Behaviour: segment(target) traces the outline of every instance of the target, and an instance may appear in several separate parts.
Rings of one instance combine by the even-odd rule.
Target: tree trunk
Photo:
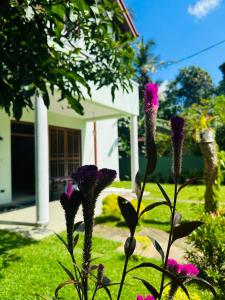
[[[201,142],[200,144],[200,148],[203,155],[204,161],[204,169],[206,186],[205,195],[205,212],[215,212],[217,211],[218,203],[218,192],[217,190],[218,188],[216,184],[216,180],[218,179],[218,163],[216,145],[214,142]]]

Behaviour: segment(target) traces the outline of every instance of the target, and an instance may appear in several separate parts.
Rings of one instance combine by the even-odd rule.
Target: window
[[[50,177],[59,177],[70,176],[73,171],[79,166],[81,165],[81,131],[79,130],[68,129],[59,127],[55,127],[51,126],[50,129],[49,140],[50,138]]]

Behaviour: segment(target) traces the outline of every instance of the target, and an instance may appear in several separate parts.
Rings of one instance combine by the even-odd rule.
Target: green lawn
[[[36,293],[46,296],[53,296],[55,287],[62,281],[68,279],[57,263],[57,259],[69,267],[70,266],[68,256],[65,252],[64,247],[54,235],[38,242],[27,238],[24,238],[17,234],[4,231],[0,231],[0,300],[29,300],[40,299],[35,296]],[[124,256],[115,250],[119,244],[111,241],[95,238],[93,249],[93,257],[99,257],[94,263],[104,263],[106,274],[114,282],[119,282]],[[136,299],[136,294],[139,293],[147,294],[146,290],[136,281],[130,275],[128,281],[132,286],[127,285],[124,290],[122,300],[129,300]],[[151,270],[141,270],[134,275],[145,278],[155,285],[159,284],[160,276],[158,273]],[[61,297],[68,300],[77,299],[72,287],[67,286],[60,294]],[[191,286],[189,290],[198,292],[201,299],[212,299],[208,292],[203,292],[195,286]],[[78,245],[77,254],[79,259],[81,256],[81,240]],[[108,299],[103,292],[97,299],[102,300]],[[136,261],[132,261],[132,265],[142,262],[142,258],[138,257]],[[114,299],[118,287],[112,287],[112,293]]]
[[[205,186],[203,185],[189,185],[182,190],[179,195],[179,199],[182,200],[196,200],[196,201],[200,200],[204,201],[204,194]],[[150,197],[157,198],[162,198],[162,195],[158,187],[155,183],[147,183],[146,187],[146,191],[150,193]],[[123,181],[119,182],[114,182],[111,187],[124,188],[131,189],[131,182],[129,181]],[[162,184],[163,187],[166,191],[171,197],[173,196],[174,186],[173,184]],[[225,188],[224,184],[221,188],[219,195],[220,195],[219,200],[224,202],[225,200]]]
[[[145,214],[145,218],[139,222],[138,231],[146,227],[152,227],[166,231],[169,231],[169,227],[170,213],[168,206],[164,205],[157,207]],[[204,210],[203,204],[187,203],[177,203],[177,211],[182,214],[182,221],[188,221],[199,220]],[[114,226],[125,226],[125,222],[118,222],[110,217],[102,216],[98,216],[100,217],[96,217],[96,223],[101,224],[99,223],[104,223],[105,225]],[[149,204],[154,202],[145,198],[143,202],[145,207]]]

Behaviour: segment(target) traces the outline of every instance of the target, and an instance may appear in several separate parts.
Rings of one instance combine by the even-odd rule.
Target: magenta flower
[[[73,191],[73,188],[72,181],[70,180],[67,186],[67,188],[66,193],[69,198],[70,198],[71,195]]]
[[[144,95],[145,99],[145,112],[147,113],[149,110],[154,109],[158,109],[159,104],[158,101],[158,85],[153,83],[148,83],[147,85],[146,83]]]
[[[179,270],[179,265],[176,260],[172,259],[168,259],[167,262],[167,267],[170,271],[175,273],[178,274]]]
[[[183,150],[184,132],[184,119],[180,117],[172,117],[170,121],[171,121],[172,137],[173,158],[173,160],[172,171],[175,177],[176,177],[180,174],[181,170],[182,154]]]
[[[156,299],[152,296],[148,295],[144,298],[143,296],[139,295],[138,294],[136,300],[154,300]]]
[[[179,265],[179,274],[182,275],[196,276],[198,275],[200,271],[199,270],[195,265],[191,264],[182,264],[184,265]]]
[[[157,113],[159,105],[158,100],[158,88],[157,84],[149,83],[145,85],[144,99],[145,97],[145,102],[144,106],[145,110],[146,130],[146,153],[148,161],[148,173],[150,174],[154,171],[156,167],[157,157],[155,142],[156,127]]]

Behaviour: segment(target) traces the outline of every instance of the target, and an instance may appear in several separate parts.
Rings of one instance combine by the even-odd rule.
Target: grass
[[[169,231],[169,225],[170,215],[169,208],[163,205],[153,209],[152,211],[145,214],[145,218],[139,222],[138,231],[146,227],[151,227],[159,229],[166,231]],[[186,221],[199,220],[204,209],[203,204],[187,203],[177,203],[177,211],[182,214],[182,221]],[[99,216],[95,218],[97,224],[103,223],[109,226],[123,226],[126,224],[123,222],[121,222],[116,219],[114,219],[110,216]],[[143,203],[145,207],[149,204],[154,202],[149,200],[144,199]]]
[[[46,297],[54,295],[55,288],[63,281],[67,279],[67,276],[57,263],[57,259],[69,267],[70,265],[69,258],[65,251],[64,247],[55,236],[48,237],[41,241],[35,241],[31,239],[23,237],[15,233],[10,233],[6,231],[0,231],[0,300],[28,300],[41,299],[34,295],[39,294]],[[119,243],[94,237],[93,253],[93,257],[97,257],[96,264],[104,262],[106,276],[110,278],[113,282],[119,282],[124,256],[116,250],[119,245]],[[127,283],[132,284],[132,286],[126,285],[121,300],[135,300],[137,293],[147,294],[146,289],[129,275]],[[142,269],[141,271],[135,272],[135,276],[138,276],[150,281],[154,285],[159,286],[160,274],[150,269]],[[64,299],[68,300],[77,299],[75,295],[73,287],[68,286],[60,291],[60,299]],[[197,291],[201,299],[212,299],[208,292],[204,292],[196,286],[189,286],[189,291]],[[82,253],[81,249],[82,235],[76,249],[77,257],[81,258]],[[130,266],[140,263],[144,259],[137,257],[131,262]],[[107,299],[107,295],[102,291],[96,299],[101,300]],[[119,287],[115,286],[111,289],[114,300]]]
[[[187,186],[180,192],[179,197],[180,200],[189,200],[200,201],[204,201],[204,196],[205,186],[203,185],[190,185],[188,186]],[[162,198],[162,195],[158,187],[155,183],[147,183],[145,191],[149,192],[150,193],[149,197],[152,198]],[[131,182],[129,181],[120,181],[112,183],[112,187],[123,188],[131,189]],[[173,184],[162,184],[163,187],[166,191],[171,197],[173,196],[174,186]],[[224,202],[225,202],[225,196],[224,198],[225,192],[225,186],[223,185],[220,190],[219,195],[219,201]]]

